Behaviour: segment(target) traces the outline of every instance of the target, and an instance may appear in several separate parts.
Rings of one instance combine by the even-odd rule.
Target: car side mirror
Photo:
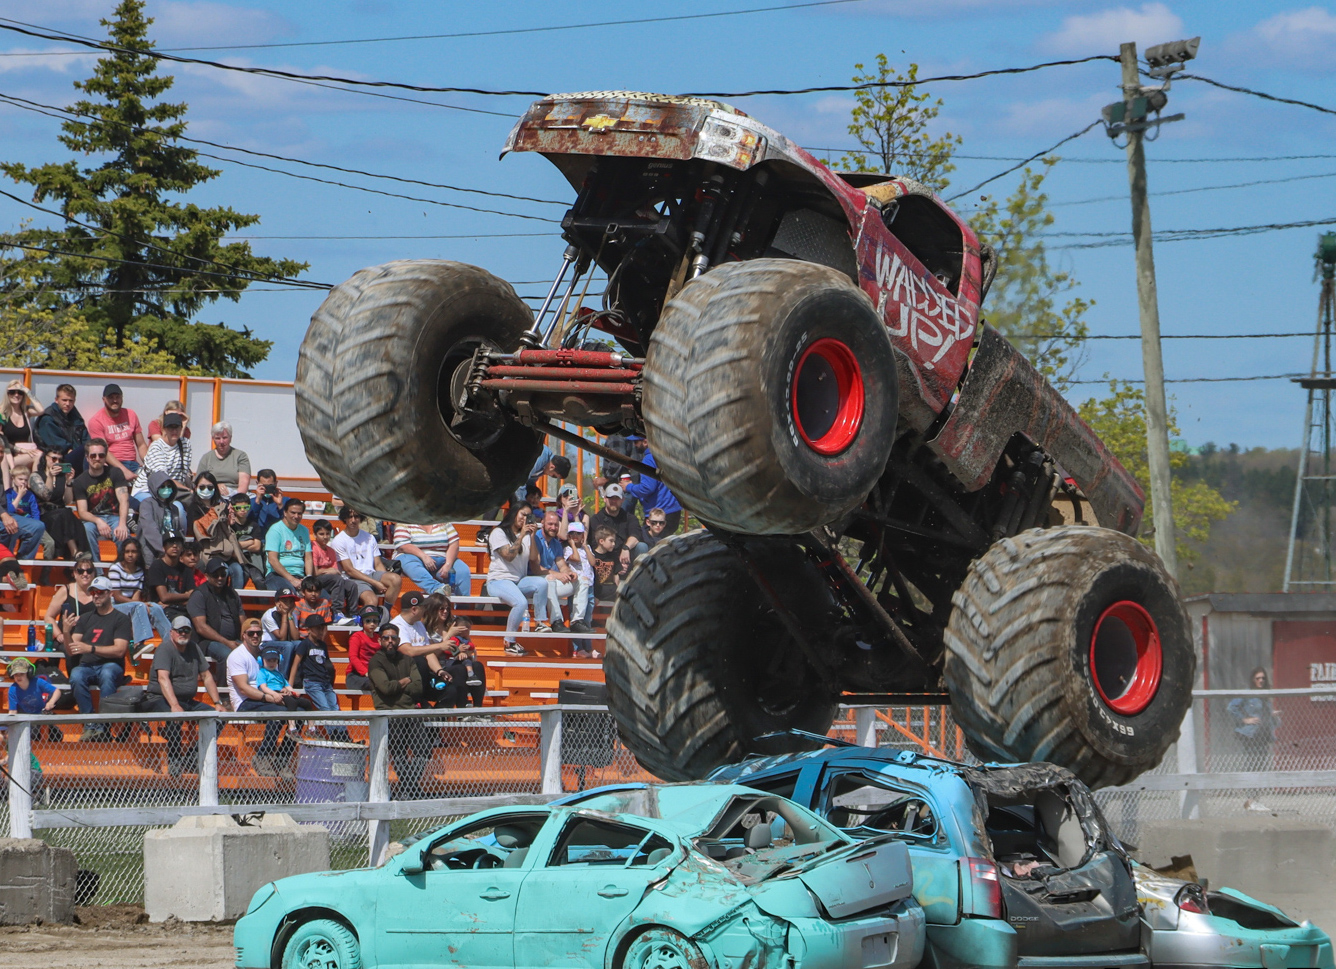
[[[409,875],[414,875],[421,874],[426,870],[427,864],[427,860],[426,856],[429,849],[424,849],[420,852],[415,854],[410,853],[406,853],[406,860],[401,866],[400,870],[402,874]]]

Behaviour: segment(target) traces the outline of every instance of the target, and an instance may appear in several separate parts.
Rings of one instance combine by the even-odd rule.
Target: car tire
[[[895,435],[897,412],[896,371],[890,339],[870,300],[843,274],[818,264],[782,259],[758,259],[724,265],[691,282],[665,308],[650,339],[644,372],[643,411],[649,445],[666,484],[691,512],[711,524],[746,534],[798,534],[834,521],[859,505],[883,473]]]
[[[699,946],[681,934],[669,928],[658,927],[647,930],[634,937],[626,947],[616,969],[698,969],[709,964]]]
[[[464,422],[453,406],[452,380],[481,342],[512,352],[532,322],[532,313],[507,282],[477,267],[443,260],[397,261],[362,270],[332,290],[314,314],[299,353],[295,384],[297,423],[308,457],[326,487],[363,512],[395,522],[427,523],[467,519],[499,506],[524,482],[541,448],[536,433],[498,410],[487,419]]]
[[[608,622],[604,668],[609,704],[623,741],[644,768],[663,780],[675,781],[701,779],[717,767],[753,753],[778,753],[813,748],[813,743],[788,737],[756,742],[761,735],[794,727],[824,735],[837,711],[837,697],[826,690],[800,648],[769,607],[741,559],[709,532],[698,530],[664,540],[637,562],[622,586]]]
[[[329,919],[316,919],[302,924],[293,933],[285,945],[281,962],[281,969],[361,969],[363,964],[358,939],[345,924]]]
[[[974,752],[983,760],[1046,761],[1068,768],[1092,788],[1125,783],[1157,764],[1178,736],[1180,724],[1190,704],[1197,662],[1189,622],[1176,585],[1152,550],[1128,535],[1102,527],[1069,526],[1029,530],[997,542],[973,564],[955,597],[945,636],[947,649],[944,672],[955,716]]]

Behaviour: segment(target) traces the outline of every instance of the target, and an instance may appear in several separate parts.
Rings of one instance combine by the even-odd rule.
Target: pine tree
[[[69,221],[63,229],[28,228],[9,236],[40,262],[47,277],[34,284],[76,306],[94,334],[106,334],[119,353],[133,346],[149,352],[166,352],[180,369],[222,376],[248,376],[245,370],[264,360],[273,342],[255,338],[249,330],[193,321],[205,305],[223,296],[236,301],[249,283],[276,276],[291,277],[308,267],[305,263],[254,256],[247,242],[222,243],[226,233],[258,223],[259,217],[224,207],[207,208],[174,199],[221,174],[197,162],[197,154],[175,140],[186,131],[187,104],[158,101],[172,86],[174,77],[157,74],[158,59],[137,52],[152,48],[142,0],[120,0],[113,19],[101,21],[109,30],[109,43],[120,49],[98,60],[93,76],[74,85],[90,97],[67,108],[73,118],[63,123],[60,142],[74,152],[95,158],[91,167],[81,168],[76,160],[30,168],[18,163],[0,163],[0,170],[15,181],[32,186],[34,203],[53,199]]]

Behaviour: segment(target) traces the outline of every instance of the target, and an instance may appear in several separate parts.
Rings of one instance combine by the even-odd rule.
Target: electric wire
[[[1304,155],[1284,155],[1233,157],[1166,158],[1156,157],[1147,159],[1148,163],[1159,164],[1244,163],[1258,163],[1282,161],[1321,160],[1336,159],[1336,154],[1308,154]],[[804,150],[814,154],[830,154],[839,153],[869,155],[880,154],[872,149],[804,146]],[[1061,160],[1068,164],[1109,164],[1126,165],[1125,159],[1120,157],[1095,158],[1063,156]],[[1018,156],[1003,156],[973,155],[952,153],[949,158],[956,160],[1014,162],[1026,160]],[[938,157],[939,153],[927,152],[900,152],[907,157]]]
[[[1209,340],[1293,338],[1300,337],[1313,338],[1314,332],[1227,334],[1161,334],[1161,340],[1176,339]],[[1027,340],[1065,339],[1074,342],[1082,342],[1090,340],[1141,340],[1141,334],[1090,334],[1078,337],[1056,334],[1019,334],[1006,336],[1009,342]]]
[[[1316,179],[1322,179],[1336,177],[1336,172],[1332,172],[1253,181],[1223,185],[1203,186],[1185,189],[1147,193],[1152,197],[1163,197],[1212,191],[1227,190]],[[1111,201],[1123,201],[1129,197],[1125,194],[1061,202],[1049,202],[1048,207],[1072,206]]]
[[[552,92],[520,89],[487,89],[474,87],[418,85],[395,81],[357,79],[338,75],[310,74],[263,67],[249,67],[167,53],[161,49],[124,47],[62,32],[51,33],[52,28],[45,28],[8,18],[0,18],[0,29],[42,39],[76,44],[93,49],[153,58],[174,63],[196,64],[222,70],[289,80],[331,82],[358,87],[388,88],[425,93],[460,93],[487,96],[519,96],[541,98],[546,97]],[[764,95],[798,95],[814,93],[843,92],[879,88],[912,86],[938,82],[972,80],[995,76],[1021,74],[1053,67],[1077,65],[1095,61],[1117,61],[1114,55],[1093,55],[1083,58],[1051,61],[1020,67],[992,69],[970,74],[945,75],[909,80],[867,82],[862,84],[817,86],[794,89],[763,89],[733,92],[684,92],[683,97],[731,99]]]
[[[1017,170],[1027,164],[1051,153],[1064,144],[1082,136],[1094,128],[1102,124],[1101,119],[1092,122],[1084,128],[1064,138],[1049,148],[1039,152],[986,179],[969,189],[951,196],[944,201],[950,202],[972,193],[998,179]]]
[[[1306,373],[1288,373],[1286,374],[1222,377],[1166,378],[1165,383],[1183,384],[1188,383],[1224,383],[1281,380],[1289,380],[1310,376]],[[1139,379],[1124,380],[1116,378],[1105,378],[1101,379],[1087,379],[1066,381],[1071,385],[1089,385],[1114,383],[1137,384],[1143,384],[1145,380]]]
[[[1192,80],[1199,81],[1218,88],[1259,98],[1265,100],[1302,107],[1323,113],[1336,115],[1336,109],[1301,100],[1283,97],[1241,86],[1232,85],[1203,76],[1189,73],[1182,73],[1174,75],[1174,80]]]
[[[1273,223],[1256,225],[1202,229],[1165,230],[1155,232],[1154,239],[1156,243],[1201,240],[1234,236],[1244,236],[1273,231],[1324,226],[1336,224],[1336,217],[1285,223]],[[1046,238],[1068,237],[1077,238],[1106,237],[1092,242],[1063,244],[1047,247],[1056,250],[1091,249],[1133,245],[1131,233],[1120,232],[1100,233],[1055,232],[1042,234]]]
[[[568,206],[568,202],[516,195],[359,170],[251,149],[242,148],[184,135],[167,135],[158,129],[148,128],[84,113],[7,94],[0,93],[0,103],[7,103],[11,106],[61,120],[66,117],[91,119],[92,123],[108,124],[144,133],[155,133],[174,140],[206,145],[220,149],[302,165],[404,183],[474,194],[545,204]],[[241,165],[247,163],[198,151],[205,157]],[[509,214],[497,210],[473,209],[477,211],[498,214]],[[278,172],[277,168],[264,170]]]

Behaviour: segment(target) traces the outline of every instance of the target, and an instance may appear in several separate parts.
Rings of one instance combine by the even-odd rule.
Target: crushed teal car
[[[1290,919],[1278,909],[1229,888],[1207,891],[1202,885],[1167,877],[1135,862],[1113,832],[1086,785],[1067,770],[1047,763],[970,766],[887,748],[842,746],[821,751],[753,759],[717,770],[712,779],[794,799],[854,837],[895,836],[908,845],[914,872],[915,895],[926,913],[928,941],[924,965],[930,969],[1056,969],[1060,967],[1174,969],[1334,969],[1331,937],[1318,927]]]
[[[736,785],[639,785],[586,796],[578,805],[509,807],[488,810],[419,838],[379,868],[299,875],[261,887],[235,928],[236,966],[242,969],[413,969],[419,967],[625,969],[911,969],[923,959],[925,916],[915,899],[907,845],[891,835],[862,840],[846,834],[790,800]]]

